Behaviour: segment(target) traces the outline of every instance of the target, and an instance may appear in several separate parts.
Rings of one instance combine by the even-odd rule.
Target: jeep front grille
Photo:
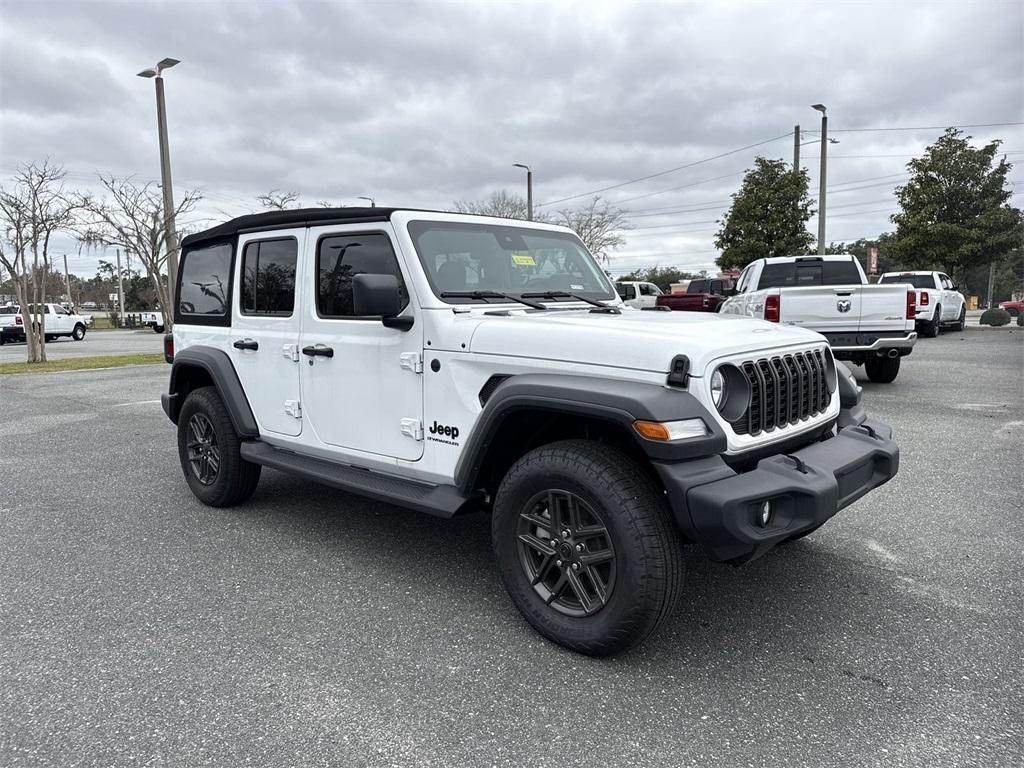
[[[813,350],[743,362],[738,367],[748,382],[751,393],[746,412],[729,423],[736,434],[753,436],[787,426],[822,413],[828,409],[831,399],[828,377],[830,367],[822,350]]]

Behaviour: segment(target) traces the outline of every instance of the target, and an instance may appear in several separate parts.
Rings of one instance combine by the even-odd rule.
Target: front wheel
[[[242,459],[240,452],[240,441],[221,398],[214,387],[204,387],[191,391],[182,406],[177,426],[179,458],[186,481],[195,496],[206,505],[217,507],[225,507],[243,502],[251,496],[259,481],[261,466]]]
[[[75,341],[79,341],[83,340],[86,332],[85,326],[81,324],[76,324],[72,332],[71,336]]]
[[[642,468],[621,452],[594,441],[571,440],[540,447],[519,459],[507,473],[497,493],[492,522],[492,541],[502,581],[518,610],[538,632],[553,641],[584,654],[604,657],[639,645],[671,615],[681,593],[684,572],[679,537],[673,528],[663,495]]]
[[[901,357],[897,356],[895,357],[879,357],[869,358],[865,363],[865,371],[870,381],[877,383],[890,383],[895,380],[900,368]]]

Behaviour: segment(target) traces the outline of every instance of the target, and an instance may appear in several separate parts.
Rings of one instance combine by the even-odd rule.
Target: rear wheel
[[[204,387],[192,391],[182,406],[178,422],[178,444],[179,458],[185,478],[194,495],[206,505],[224,507],[243,502],[251,496],[259,481],[261,466],[244,460],[240,454],[240,442],[221,399],[214,387]]]
[[[593,441],[573,440],[546,445],[525,455],[508,471],[497,493],[492,523],[492,540],[502,580],[518,610],[541,635],[579,652],[599,657],[622,652],[642,642],[670,616],[678,600],[684,579],[680,540],[672,525],[663,495],[640,466],[619,451]]]
[[[962,307],[962,308],[957,322],[952,326],[953,330],[961,332],[964,330],[965,326],[966,310],[966,306]]]
[[[922,331],[921,336],[929,338],[934,338],[938,336],[940,327],[941,309],[941,305],[938,305],[935,310],[934,319],[931,321],[922,325]]]
[[[879,357],[869,358],[865,363],[865,371],[868,377],[872,382],[879,383],[890,383],[895,380],[900,368],[901,357]]]
[[[79,341],[83,340],[86,332],[85,326],[81,324],[76,324],[72,332],[71,336],[75,341]]]

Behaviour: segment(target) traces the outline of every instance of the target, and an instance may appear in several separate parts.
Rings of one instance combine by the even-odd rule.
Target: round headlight
[[[720,407],[725,393],[725,380],[720,370],[716,369],[711,376],[710,387],[712,400],[717,409]]]

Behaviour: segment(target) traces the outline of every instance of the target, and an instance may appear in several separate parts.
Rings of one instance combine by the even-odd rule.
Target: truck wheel
[[[244,501],[252,495],[259,481],[261,466],[241,459],[240,442],[221,399],[214,387],[203,387],[192,391],[182,406],[178,422],[178,449],[180,461],[185,478],[194,495],[205,504],[216,507],[230,506]]]
[[[651,634],[671,615],[681,593],[684,572],[680,540],[671,523],[663,495],[640,466],[619,451],[593,441],[571,440],[540,447],[519,459],[505,475],[496,496],[492,524],[492,541],[502,581],[519,611],[538,632],[553,641],[584,654],[604,657],[634,647]]]
[[[941,305],[938,305],[935,311],[934,320],[924,324],[923,323],[921,336],[929,338],[934,338],[938,336],[940,328],[941,309]]]
[[[164,333],[165,329],[163,325],[160,325],[154,324],[153,328],[154,332],[160,334]]]
[[[57,337],[56,335],[50,334],[44,334],[45,341],[48,343],[54,341]]]
[[[901,357],[897,356],[892,358],[886,357],[876,357],[868,359],[865,363],[865,371],[868,377],[872,382],[879,383],[890,383],[895,380],[900,368]]]
[[[75,325],[71,335],[75,341],[79,341],[83,340],[86,332],[85,326],[79,323]]]

